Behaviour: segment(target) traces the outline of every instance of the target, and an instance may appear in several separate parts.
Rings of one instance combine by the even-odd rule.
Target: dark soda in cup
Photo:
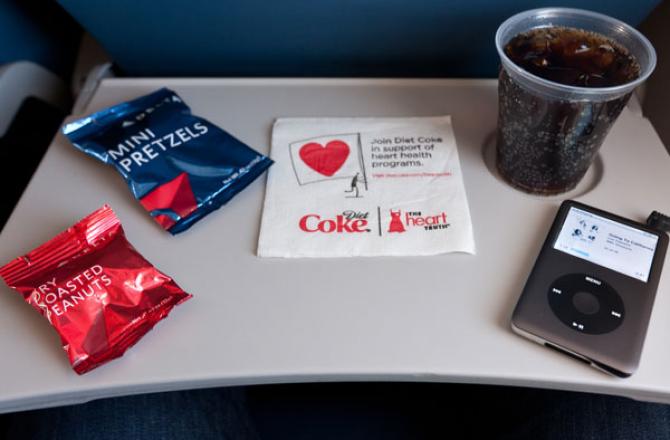
[[[633,28],[607,16],[586,11],[563,8],[546,8],[525,12],[512,17],[501,25],[495,38],[502,62],[499,79],[499,115],[497,137],[497,167],[503,178],[513,186],[530,193],[549,195],[558,194],[573,189],[583,177],[612,125],[628,101],[634,88],[647,78],[655,66],[655,53],[650,43]]]

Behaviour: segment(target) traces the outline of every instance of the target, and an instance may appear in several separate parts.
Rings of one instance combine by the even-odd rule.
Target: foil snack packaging
[[[269,158],[255,151],[225,131],[204,119],[193,115],[190,109],[174,91],[164,88],[151,94],[107,108],[89,116],[67,124],[63,128],[63,132],[77,148],[107,164],[113,165],[125,179],[133,194],[160,225],[173,234],[182,232],[209,213],[223,205],[252,182],[273,163]]]
[[[168,314],[174,306],[190,298],[171,278],[158,270],[138,253],[127,240],[119,220],[109,206],[105,205],[41,246],[0,268],[0,275],[8,286],[21,293],[26,301],[51,323],[58,333],[74,370],[80,375],[121,355]]]

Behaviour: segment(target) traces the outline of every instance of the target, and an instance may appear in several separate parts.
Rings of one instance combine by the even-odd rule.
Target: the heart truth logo
[[[303,231],[309,233],[327,233],[325,234],[335,233],[339,234],[344,233],[365,233],[370,232],[368,225],[368,221],[369,213],[346,210],[332,218],[324,217],[318,214],[308,214],[303,216],[299,221],[299,228]]]
[[[409,228],[420,227],[426,230],[436,230],[447,229],[450,225],[447,220],[447,214],[443,211],[436,214],[429,215],[425,215],[420,211],[405,211],[403,214],[403,210],[390,210],[391,219],[390,219],[387,231],[389,233],[405,233]]]

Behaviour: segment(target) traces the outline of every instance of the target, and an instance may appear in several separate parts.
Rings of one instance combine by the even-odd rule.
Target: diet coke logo
[[[333,218],[327,218],[315,213],[304,215],[299,222],[299,228],[303,231],[309,233],[352,233],[361,233],[370,232],[368,225],[369,212],[359,212],[348,210],[337,215]]]

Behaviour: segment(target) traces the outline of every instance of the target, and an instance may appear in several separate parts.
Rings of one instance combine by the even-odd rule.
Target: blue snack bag
[[[157,222],[171,233],[176,234],[187,229],[210,212],[219,208],[258,177],[273,163],[271,159],[255,151],[220,128],[202,118],[192,115],[191,110],[174,91],[163,88],[154,93],[110,107],[65,125],[62,130],[75,147],[107,164],[114,165],[125,179],[133,194]]]

